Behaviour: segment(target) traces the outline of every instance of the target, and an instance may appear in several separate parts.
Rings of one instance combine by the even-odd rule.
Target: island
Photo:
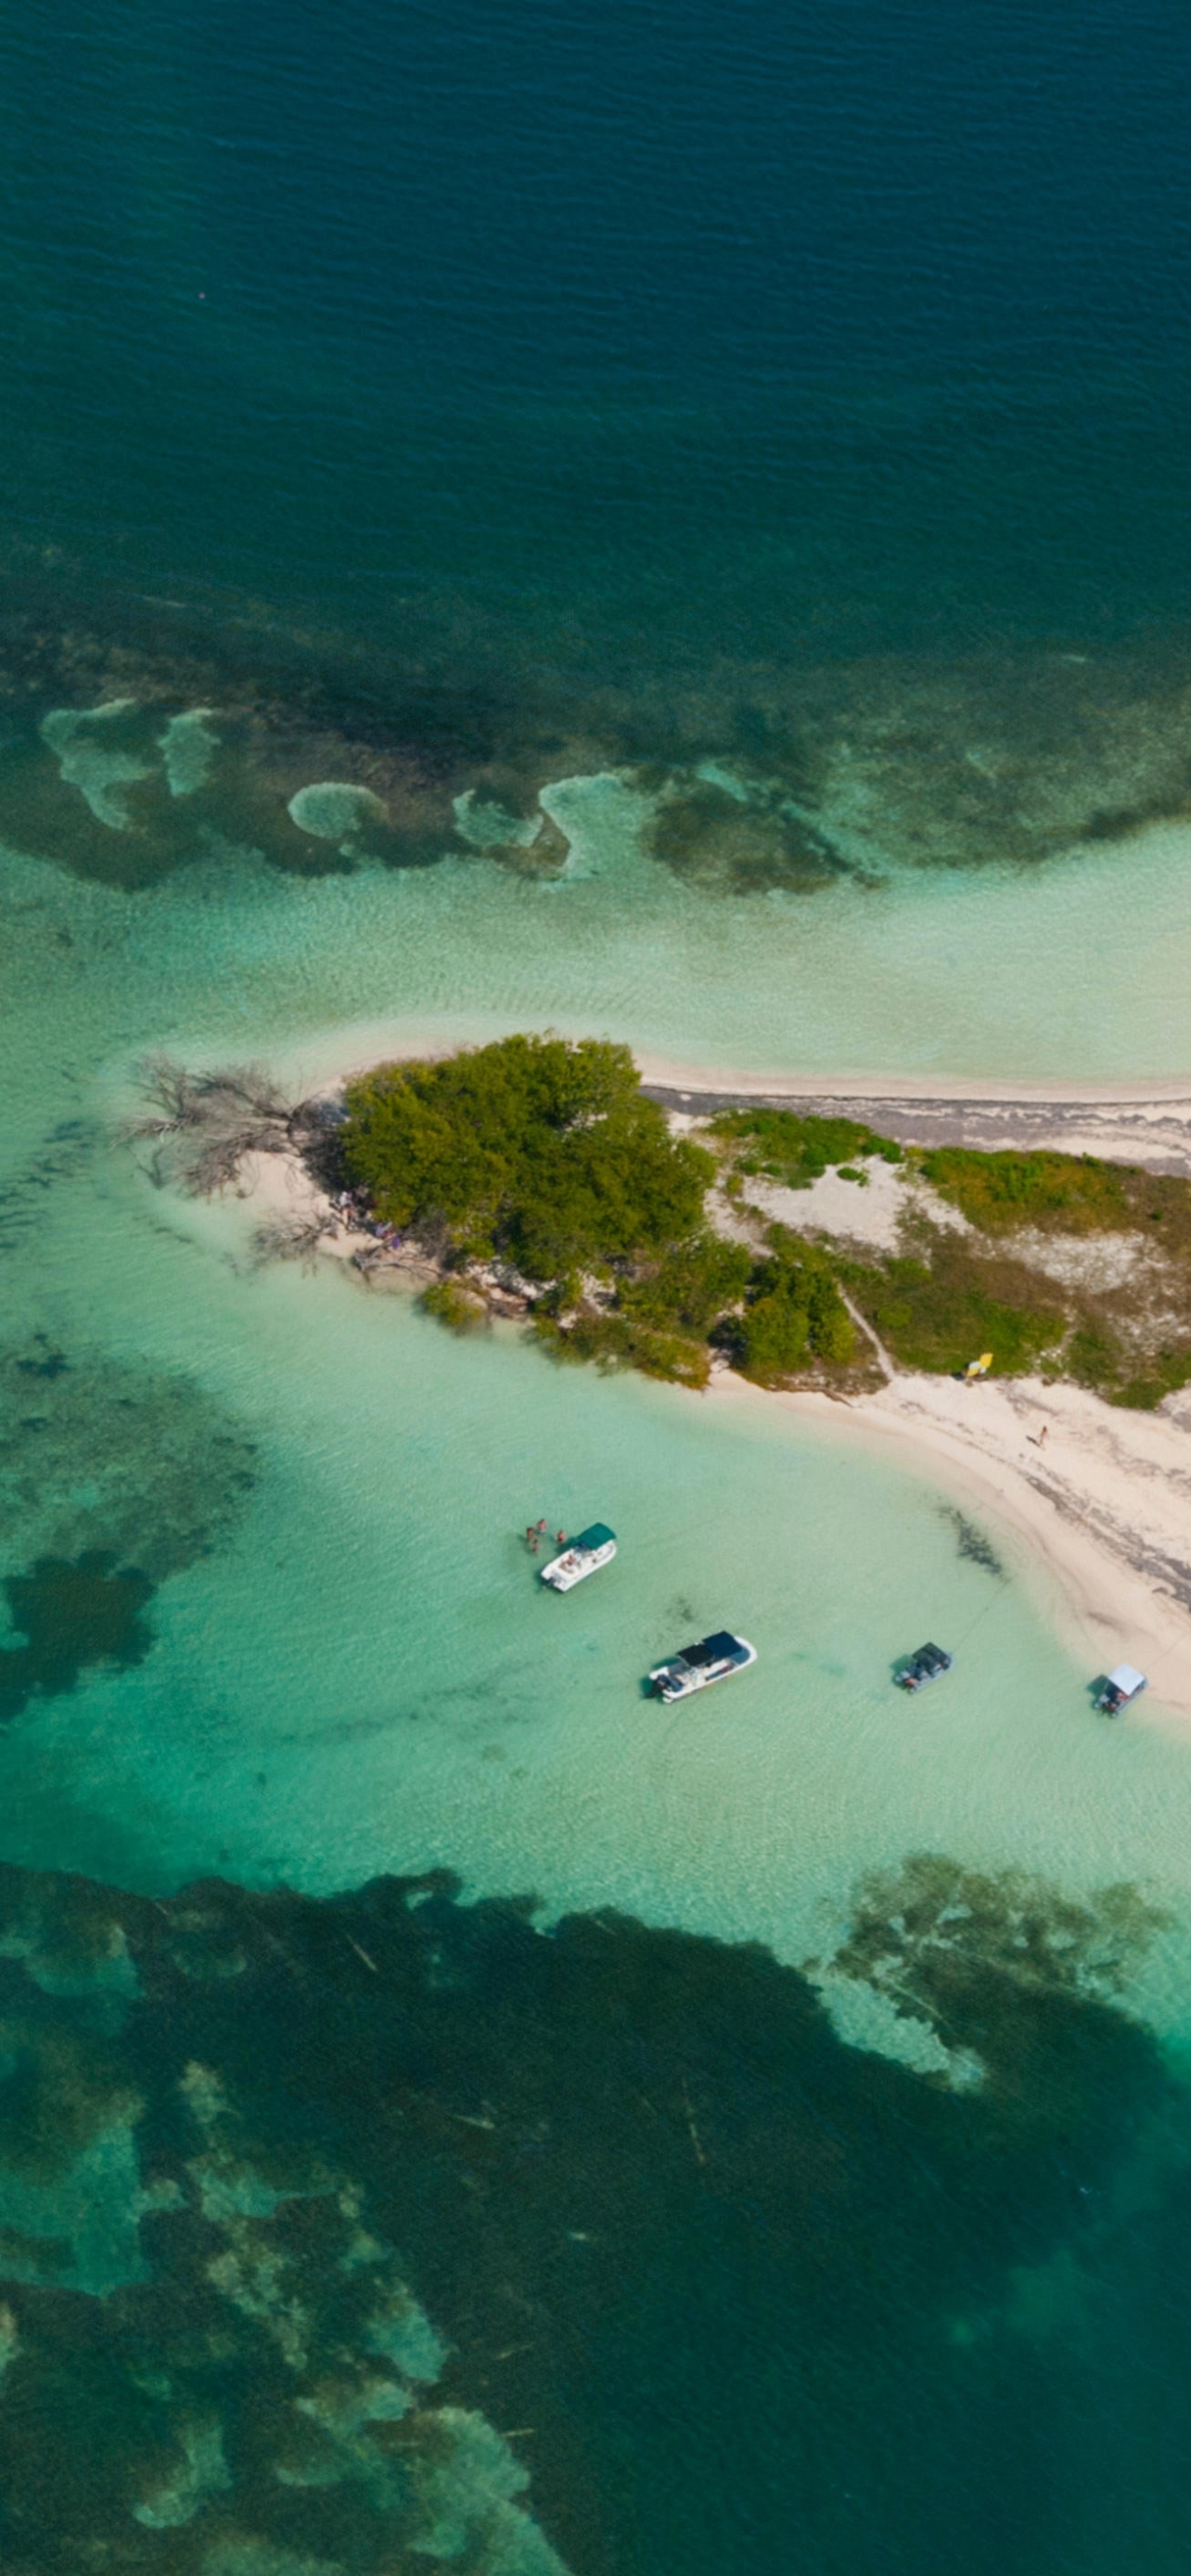
[[[1191,1365],[1191,1177],[1136,1154],[1065,1149],[1049,1129],[1004,1143],[968,1143],[960,1104],[930,1103],[918,1138],[911,1113],[878,1103],[652,1095],[629,1049],[604,1039],[520,1033],[436,1057],[393,1057],[295,1102],[259,1067],[196,1073],[158,1062],[142,1076],[149,1098],[130,1126],[157,1178],[198,1194],[236,1188],[253,1210],[255,1257],[336,1258],[360,1283],[414,1294],[431,1317],[460,1334],[518,1325],[557,1363],[637,1370],[690,1393],[790,1404],[879,1441],[911,1442],[961,1501],[982,1493],[1022,1526],[1078,1611],[1081,1654],[1113,1663],[1126,1648],[1150,1669],[1165,1700],[1191,1712],[1191,1571],[1187,1547]]]

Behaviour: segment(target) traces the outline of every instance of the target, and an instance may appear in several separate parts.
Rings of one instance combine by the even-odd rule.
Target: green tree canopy
[[[380,1217],[406,1228],[441,1224],[458,1251],[477,1257],[499,1252],[531,1279],[545,1280],[572,1268],[599,1268],[664,1250],[697,1229],[714,1164],[704,1149],[671,1135],[661,1108],[644,1098],[629,1049],[603,1041],[517,1035],[437,1062],[381,1065],[349,1086],[343,1157],[353,1179],[367,1187]]]
[[[823,1252],[776,1224],[767,1233],[772,1255],[753,1271],[753,1293],[735,1331],[740,1363],[744,1373],[764,1384],[778,1382],[800,1368],[808,1353],[835,1365],[847,1364],[854,1356],[855,1332]]]

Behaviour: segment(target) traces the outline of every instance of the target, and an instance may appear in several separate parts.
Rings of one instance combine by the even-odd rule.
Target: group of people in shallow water
[[[528,1551],[534,1556],[538,1555],[541,1542],[548,1532],[548,1524],[544,1516],[535,1524],[526,1525],[525,1541]],[[556,1534],[556,1545],[561,1550],[567,1546],[567,1534],[560,1528]]]

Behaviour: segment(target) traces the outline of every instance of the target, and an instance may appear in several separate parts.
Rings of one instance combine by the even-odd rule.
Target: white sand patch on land
[[[868,1173],[867,1187],[840,1178],[838,1170],[828,1170],[806,1188],[796,1189],[756,1176],[744,1181],[744,1198],[768,1223],[777,1222],[798,1233],[824,1233],[875,1249],[892,1251],[897,1247],[900,1219],[906,1203],[906,1188],[897,1167],[881,1161],[855,1165]]]
[[[729,1239],[756,1243],[764,1226],[776,1222],[805,1235],[826,1234],[866,1249],[895,1252],[902,1241],[902,1219],[918,1210],[941,1230],[974,1233],[964,1215],[924,1182],[882,1156],[855,1157],[849,1167],[865,1173],[864,1183],[842,1179],[839,1167],[830,1168],[805,1188],[795,1189],[758,1175],[744,1180],[741,1197],[730,1199],[718,1190],[708,1196],[707,1221]],[[708,1140],[708,1121],[692,1113],[669,1111],[670,1132]]]
[[[895,1252],[901,1242],[903,1221],[917,1210],[942,1230],[969,1233],[973,1230],[960,1212],[923,1182],[912,1180],[902,1168],[879,1158],[858,1159],[855,1168],[867,1171],[867,1187],[842,1178],[838,1170],[829,1170],[804,1189],[794,1189],[755,1176],[744,1183],[745,1202],[757,1209],[768,1223],[777,1222],[803,1234],[826,1234],[875,1250]]]
[[[329,1224],[334,1214],[330,1198],[318,1188],[298,1153],[294,1150],[282,1152],[254,1151],[243,1156],[237,1170],[235,1197],[252,1202],[254,1215],[261,1223],[271,1218],[324,1218]]]
[[[986,1249],[1013,1258],[1065,1286],[1105,1294],[1126,1284],[1143,1261],[1151,1273],[1155,1267],[1151,1249],[1140,1234],[1126,1232],[1091,1236],[1047,1232],[1033,1228],[1022,1228],[1009,1235],[982,1238]]]

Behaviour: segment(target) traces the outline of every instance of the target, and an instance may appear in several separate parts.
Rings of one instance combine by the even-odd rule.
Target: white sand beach
[[[1018,1536],[1019,1571],[1047,1594],[1052,1614],[1091,1678],[1125,1658],[1148,1672],[1154,1723],[1164,1708],[1191,1722],[1191,1389],[1150,1414],[1117,1408],[1072,1385],[1026,1379],[966,1385],[948,1378],[893,1370],[881,1390],[844,1399],[808,1391],[770,1392],[719,1369],[712,1377],[711,1401],[786,1410],[792,1422],[815,1420],[841,1439],[871,1443],[997,1518]],[[955,1084],[945,1091],[890,1084],[887,1096],[962,1117],[967,1102],[1026,1104],[1050,1118],[1046,1139],[1065,1149],[1139,1158],[1139,1125],[1145,1120],[1164,1141],[1166,1162],[1191,1157],[1191,1079],[1094,1088]],[[331,1095],[355,1072],[386,1058],[450,1052],[462,1035],[402,1022],[335,1034],[301,1054],[303,1076]],[[243,1187],[257,1221],[333,1213],[295,1159],[263,1155],[244,1167]],[[879,1098],[877,1088],[785,1079],[765,1094],[797,1101],[861,1098],[869,1111]],[[816,1212],[837,1226],[849,1206],[860,1215],[860,1194],[831,1176],[817,1188],[837,1192],[841,1208]],[[323,1249],[342,1258],[369,1238],[342,1231],[325,1237]],[[675,1085],[682,1068],[638,1056],[642,1072]],[[693,1092],[706,1098],[706,1068],[689,1076]],[[739,1081],[740,1095],[766,1089],[750,1077]],[[1071,1133],[1082,1112],[1087,1121],[1087,1143]]]
[[[1025,1579],[1044,1592],[1073,1653],[1087,1666],[1089,1681],[1124,1658],[1148,1674],[1155,1714],[1159,1705],[1191,1721],[1191,1395],[1172,1398],[1155,1414],[1116,1409],[1077,1387],[1025,1379],[964,1384],[949,1378],[897,1372],[880,1391],[844,1400],[816,1393],[761,1391],[726,1370],[712,1376],[710,1400],[785,1409],[792,1421],[816,1419],[838,1436],[877,1446],[934,1479],[957,1499],[994,1515],[1019,1536],[1014,1560]]]

